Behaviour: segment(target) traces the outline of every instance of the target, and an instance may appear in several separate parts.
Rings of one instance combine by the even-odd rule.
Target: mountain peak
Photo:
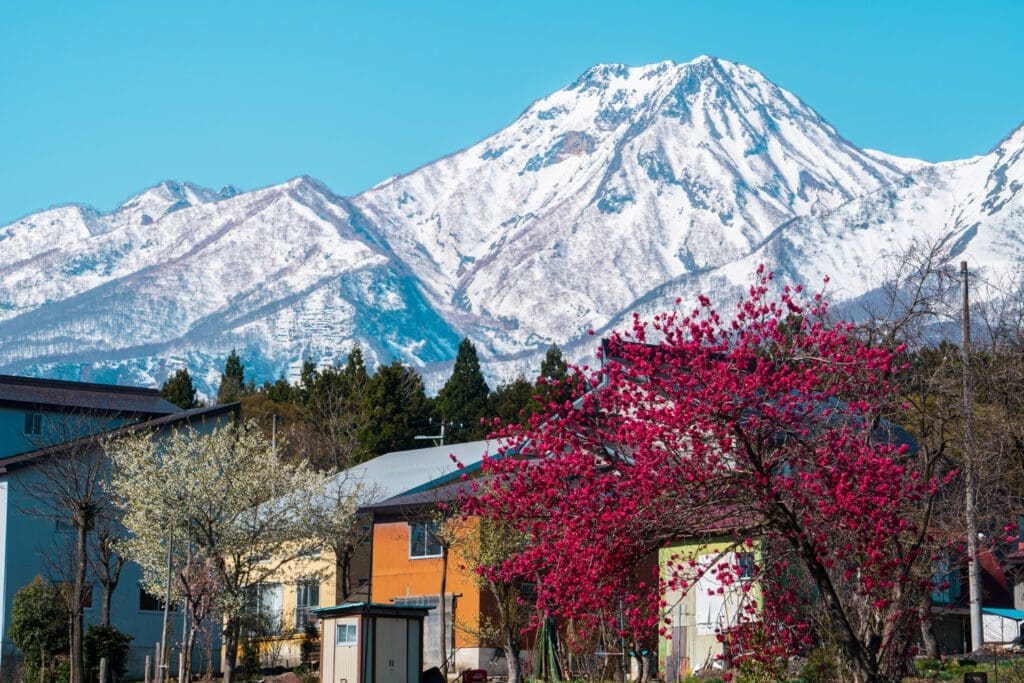
[[[288,191],[311,192],[329,197],[335,196],[331,189],[323,182],[307,174],[305,174],[292,178],[279,186],[282,189]]]

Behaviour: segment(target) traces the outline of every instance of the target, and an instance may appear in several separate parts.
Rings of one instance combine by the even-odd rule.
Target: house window
[[[316,616],[310,612],[311,610],[319,607],[320,599],[319,595],[320,585],[316,579],[298,581],[296,585],[296,622],[295,627],[300,630],[304,629],[309,624],[315,625],[317,621]]]
[[[410,558],[419,558],[440,557],[442,553],[441,545],[436,536],[437,526],[434,522],[411,522],[410,527]]]
[[[38,413],[25,413],[24,432],[25,435],[38,436],[42,434],[42,427],[43,415]]]
[[[139,611],[162,612],[164,608],[164,601],[158,597],[153,595],[140,586],[139,589]],[[175,607],[172,603],[169,611],[175,611]]]
[[[336,646],[355,646],[357,643],[357,624],[336,624]]]
[[[363,524],[360,528],[360,543],[363,545],[370,545],[372,540],[372,530],[370,524]]]
[[[931,598],[934,603],[947,605],[959,601],[962,596],[961,577],[960,567],[946,556],[933,563],[933,587]]]
[[[738,578],[743,581],[752,580],[755,575],[755,557],[753,552],[742,552],[736,554],[738,570]]]
[[[696,626],[698,635],[712,635],[731,628],[735,626],[743,609],[742,601],[745,595],[738,584],[731,580],[731,572],[724,573],[719,568],[723,560],[734,566],[740,564],[739,558],[731,559],[718,554],[706,554],[698,557],[699,575],[694,585]]]
[[[251,587],[247,590],[246,601],[246,616],[248,633],[253,637],[259,637],[279,634],[282,629],[282,585],[278,583],[262,583]]]

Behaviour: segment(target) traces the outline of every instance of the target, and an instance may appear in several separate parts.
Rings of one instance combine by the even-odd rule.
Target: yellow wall
[[[324,607],[351,602],[368,601],[367,586],[358,587],[359,577],[370,578],[370,544],[360,544],[355,549],[350,567],[351,589],[349,595],[337,599],[335,595],[335,561],[333,553],[327,548],[317,557],[301,557],[284,563],[265,578],[264,583],[280,583],[282,587],[282,636],[261,639],[259,646],[262,663],[267,666],[297,666],[301,661],[301,644],[303,636],[301,629],[296,630],[296,582],[309,578],[320,578],[319,606]],[[273,567],[280,562],[280,558],[269,558],[268,565]]]
[[[416,596],[437,596],[440,591],[442,560],[438,558],[410,558],[410,526],[408,521],[378,522],[374,525],[373,538],[371,598],[373,602],[388,603],[395,599]],[[480,646],[477,639],[458,628],[461,624],[472,630],[479,629],[481,605],[481,593],[463,559],[459,556],[456,543],[448,559],[446,594],[457,594],[455,648]],[[479,526],[478,520],[473,519],[457,524],[457,535],[478,533]]]
[[[717,636],[711,633],[701,633],[697,626],[696,599],[697,585],[684,592],[680,590],[666,590],[662,597],[666,602],[665,615],[672,619],[671,626],[684,629],[684,644],[664,637],[659,638],[659,670],[666,671],[666,658],[678,648],[683,659],[679,673],[681,679],[693,671],[715,661],[715,657],[723,652],[723,647]],[[705,541],[685,541],[675,546],[662,548],[659,553],[662,577],[668,580],[669,572],[667,565],[678,563],[686,564],[689,560],[725,552],[734,548],[737,540],[718,538]],[[756,562],[761,563],[761,545],[759,541],[750,548],[741,547],[735,548],[735,552],[753,552]],[[756,585],[749,599],[759,600],[759,592]]]

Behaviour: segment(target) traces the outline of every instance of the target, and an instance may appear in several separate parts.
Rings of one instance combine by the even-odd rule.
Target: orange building
[[[466,481],[431,490],[395,497],[363,508],[373,515],[373,539],[371,547],[370,600],[375,603],[426,607],[430,609],[424,624],[424,667],[439,666],[443,656],[449,663],[449,670],[486,669],[493,674],[505,674],[506,668],[503,654],[479,636],[485,621],[496,622],[496,612],[491,594],[479,586],[470,564],[459,552],[461,546],[479,531],[479,523],[473,519],[441,522],[441,509],[451,506],[469,485]],[[444,596],[444,652],[441,647],[441,612],[439,608],[442,591]]]

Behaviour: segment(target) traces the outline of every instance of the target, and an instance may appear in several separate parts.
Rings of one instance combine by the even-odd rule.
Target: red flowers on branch
[[[515,456],[485,461],[491,476],[468,504],[470,513],[505,521],[531,539],[526,550],[500,565],[483,569],[500,577],[521,577],[534,583],[540,613],[618,629],[638,647],[665,626],[670,607],[663,598],[668,589],[692,590],[707,568],[684,556],[657,568],[652,560],[660,547],[713,538],[735,538],[735,553],[757,542],[760,550],[751,588],[735,591],[743,606],[719,634],[729,657],[777,658],[828,640],[841,651],[850,681],[898,680],[913,652],[914,600],[930,587],[925,514],[943,482],[923,478],[914,466],[912,439],[893,424],[902,409],[894,381],[899,351],[860,344],[849,325],[828,323],[826,301],[818,293],[807,300],[798,286],[773,296],[772,275],[759,268],[754,285],[732,313],[720,316],[705,295],[694,310],[668,312],[646,322],[635,317],[632,329],[604,342],[599,372],[575,371],[578,385],[593,387],[572,406],[552,405],[528,427],[503,432]],[[719,585],[730,591],[740,567],[725,561],[713,567]]]

